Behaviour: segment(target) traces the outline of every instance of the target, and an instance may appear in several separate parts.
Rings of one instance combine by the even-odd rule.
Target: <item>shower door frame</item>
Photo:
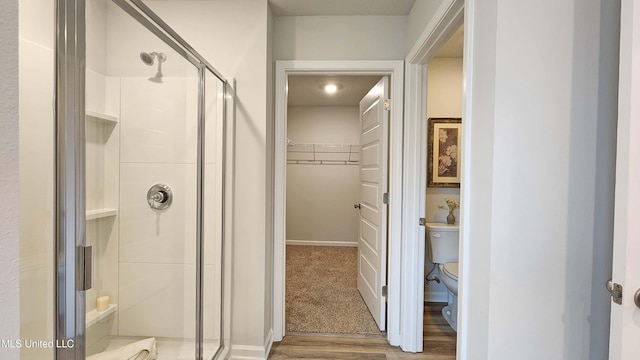
[[[86,0],[55,0],[55,90],[54,94],[55,168],[55,298],[54,332],[55,344],[54,359],[59,360],[86,360],[86,312],[85,291],[91,288],[92,248],[86,246],[85,112],[86,28],[85,16]],[[227,111],[229,105],[234,103],[235,83],[228,80],[157,15],[140,0],[111,0],[118,6],[196,67],[198,72],[197,188],[196,231],[196,316],[195,360],[203,360],[203,289],[204,198],[205,100],[206,74],[208,69],[223,85],[221,177],[221,200],[220,317],[220,344],[212,359],[216,359],[227,350],[225,342],[225,284],[227,280],[225,269],[229,249],[225,247],[227,221],[225,214],[227,209],[225,184],[229,177],[226,173],[227,119],[234,114]]]

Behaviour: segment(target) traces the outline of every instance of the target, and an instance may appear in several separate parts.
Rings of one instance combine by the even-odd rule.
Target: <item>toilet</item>
[[[457,331],[457,305],[458,285],[459,227],[457,223],[452,225],[441,223],[426,223],[427,235],[427,241],[429,257],[432,262],[438,266],[438,274],[435,276],[446,286],[448,293],[448,304],[442,310],[443,317],[454,330]]]

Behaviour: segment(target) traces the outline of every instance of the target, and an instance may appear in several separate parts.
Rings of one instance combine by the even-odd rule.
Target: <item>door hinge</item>
[[[609,279],[606,284],[607,289],[611,295],[613,302],[620,305],[622,304],[622,295],[623,289],[622,285],[615,283],[612,282],[612,279]]]
[[[389,99],[385,99],[384,102],[384,108],[386,111],[390,111],[391,109],[391,100]]]
[[[382,286],[382,295],[383,297],[387,297],[388,291],[388,289],[386,285]]]
[[[383,204],[389,204],[389,193],[384,193],[383,196]]]
[[[76,279],[78,286],[78,290],[83,291],[88,290],[92,288],[92,280],[93,258],[92,246],[78,246],[78,256],[82,264],[82,270],[77,272]]]
[[[419,226],[425,226],[426,224],[426,219],[424,218],[420,218],[419,221]]]

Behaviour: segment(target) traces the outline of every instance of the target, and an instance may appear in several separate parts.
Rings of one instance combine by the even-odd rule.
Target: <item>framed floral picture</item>
[[[428,118],[428,158],[427,187],[442,187],[455,188],[460,187],[460,172],[461,168],[459,162],[462,130],[461,125],[461,118]]]

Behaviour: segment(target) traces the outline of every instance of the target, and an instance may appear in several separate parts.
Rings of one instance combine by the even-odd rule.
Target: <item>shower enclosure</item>
[[[28,126],[20,147],[26,161],[20,180],[35,192],[20,199],[25,205],[21,243],[21,290],[22,339],[50,342],[53,346],[21,347],[21,359],[112,359],[140,354],[140,359],[214,359],[224,356],[228,329],[228,262],[230,247],[226,247],[228,218],[226,152],[233,114],[233,85],[141,0],[58,0],[55,6],[56,38],[52,50],[21,34],[21,92],[21,98],[33,98],[33,104],[21,103],[21,126]],[[28,72],[29,67],[47,56],[55,57],[55,74]],[[54,92],[37,94],[47,77],[55,78]],[[54,97],[54,114],[41,103]],[[48,114],[55,118],[54,124],[45,124]]]

